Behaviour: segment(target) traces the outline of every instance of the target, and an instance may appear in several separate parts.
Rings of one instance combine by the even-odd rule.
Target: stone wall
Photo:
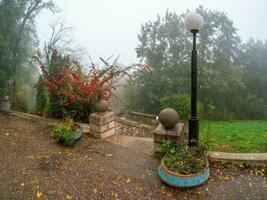
[[[155,128],[154,126],[151,126],[133,121],[123,118],[115,117],[115,126],[116,134],[118,134],[130,136],[136,136],[140,137],[153,138],[153,133],[152,133]]]

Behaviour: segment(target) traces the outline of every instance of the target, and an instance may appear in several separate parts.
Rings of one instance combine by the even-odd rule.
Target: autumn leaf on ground
[[[90,157],[88,157],[87,155],[83,157],[85,158],[83,159],[91,161],[94,160]]]
[[[162,186],[161,188],[161,192],[164,193],[166,193],[165,188],[165,186]]]
[[[21,182],[21,186],[24,186],[26,184],[22,183]]]
[[[118,193],[117,192],[113,192],[112,190],[112,196],[114,196],[116,200],[119,200],[118,195]]]
[[[68,200],[72,200],[74,198],[70,195],[66,195],[66,199]]]
[[[127,184],[131,183],[131,179],[129,178],[127,178],[126,182]]]
[[[43,194],[41,194],[43,193],[39,191],[38,190],[36,194],[37,198],[41,198]]]
[[[95,187],[93,190],[94,193],[97,193],[98,191]]]
[[[32,155],[28,155],[27,157],[26,155],[26,159],[33,160],[36,158]]]
[[[106,158],[109,160],[111,160],[113,157],[113,155],[111,154],[106,154]]]
[[[229,176],[219,176],[220,181],[227,181],[231,180],[231,177]]]

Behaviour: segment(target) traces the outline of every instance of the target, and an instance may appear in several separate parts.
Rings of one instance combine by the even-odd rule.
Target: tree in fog
[[[37,69],[30,63],[31,57],[36,50],[38,43],[38,39],[37,39],[34,21],[35,17],[39,14],[42,9],[50,9],[51,11],[55,11],[55,7],[52,1],[44,0],[2,0],[0,4],[0,69],[2,74],[4,74],[5,79],[8,83],[6,91],[12,86],[12,90],[10,94],[12,100],[12,104],[15,109],[21,109],[25,110],[26,106],[23,100],[26,96],[22,94],[31,92],[34,81],[33,80],[37,73]]]
[[[153,68],[153,75],[143,75],[138,78],[136,101],[143,107],[145,112],[157,113],[160,109],[160,99],[165,96],[184,93],[190,94],[190,64],[192,44],[191,35],[182,22],[186,13],[178,16],[174,13],[167,11],[163,18],[158,16],[155,22],[150,21],[142,25],[141,32],[138,37],[139,39],[139,44],[136,51],[139,58]],[[199,99],[204,104],[204,111],[211,104],[215,106],[218,113],[234,111],[237,105],[233,105],[234,97],[234,93],[240,89],[243,85],[241,80],[242,74],[242,68],[235,62],[240,50],[240,39],[232,22],[224,13],[220,12],[207,10],[201,6],[195,10],[205,19],[205,24],[199,34],[198,38],[197,47],[199,52],[198,57],[198,63],[199,79],[198,83]]]

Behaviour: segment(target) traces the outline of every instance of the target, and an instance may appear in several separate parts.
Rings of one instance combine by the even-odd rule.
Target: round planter
[[[79,125],[75,124],[76,127],[79,127],[79,129],[73,133],[73,137],[76,141],[80,139],[83,135],[84,131],[83,133],[83,130]]]
[[[168,169],[164,164],[163,160],[162,160],[160,165],[158,168],[158,173],[163,182],[175,187],[193,187],[198,186],[202,184],[209,178],[210,172],[209,165],[208,163],[202,172],[196,174],[192,174],[186,175],[173,172]]]

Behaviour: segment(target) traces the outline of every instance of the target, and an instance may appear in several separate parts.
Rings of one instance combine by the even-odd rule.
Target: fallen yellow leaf
[[[41,194],[43,193],[39,191],[38,190],[36,194],[37,198],[41,198],[43,194]]]
[[[21,182],[21,186],[24,186],[26,184],[22,183]]]
[[[26,159],[34,160],[36,158],[32,155],[28,155],[27,157],[26,155]]]
[[[72,200],[74,198],[72,196],[68,195],[66,195],[66,199],[68,200]]]
[[[127,184],[131,183],[131,179],[129,177],[126,181]]]
[[[109,160],[111,160],[113,157],[113,155],[111,154],[106,154],[106,158]]]
[[[231,177],[229,176],[221,176],[218,178],[222,181],[227,181],[231,180]]]
[[[95,188],[93,189],[94,193],[97,193],[99,191]]]

